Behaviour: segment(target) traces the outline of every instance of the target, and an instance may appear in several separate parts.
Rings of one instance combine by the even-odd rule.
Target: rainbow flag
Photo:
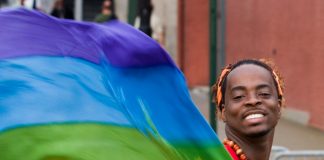
[[[158,160],[162,159],[225,160],[230,158],[215,134],[192,102],[182,74],[166,52],[156,42],[139,31],[128,25],[118,21],[113,21],[102,24],[57,19],[36,11],[32,11],[24,9],[2,9],[0,15],[0,160],[129,160]]]

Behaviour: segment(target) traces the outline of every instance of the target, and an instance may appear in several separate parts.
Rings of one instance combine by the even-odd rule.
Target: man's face
[[[268,133],[273,130],[277,123],[280,117],[280,113],[281,103],[278,99],[278,94],[275,86],[274,81],[269,71],[262,67],[252,64],[245,64],[236,68],[228,74],[226,87],[224,108],[222,111],[222,118],[226,124],[228,128],[235,132],[244,136],[262,136]]]

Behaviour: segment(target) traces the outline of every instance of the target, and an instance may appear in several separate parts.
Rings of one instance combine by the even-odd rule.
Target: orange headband
[[[277,87],[279,96],[282,96],[283,94],[282,87],[281,89],[279,77],[273,69],[273,73],[276,83],[277,83]]]
[[[222,99],[222,93],[221,91],[222,83],[224,76],[228,74],[231,70],[229,67],[231,66],[229,66],[227,67],[224,69],[223,69],[221,74],[219,78],[219,81],[217,85],[217,104],[219,107]]]

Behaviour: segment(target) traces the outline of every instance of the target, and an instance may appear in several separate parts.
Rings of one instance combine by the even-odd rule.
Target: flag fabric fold
[[[230,159],[217,137],[192,102],[183,76],[169,56],[154,40],[130,26],[118,21],[113,21],[103,24],[57,19],[39,12],[21,9],[6,9],[0,11],[0,146],[0,160],[7,160],[86,160],[127,159],[134,160],[141,159]]]

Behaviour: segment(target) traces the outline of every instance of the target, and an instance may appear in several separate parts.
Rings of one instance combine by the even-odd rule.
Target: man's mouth
[[[246,120],[260,118],[265,116],[262,114],[251,114],[245,117]]]

